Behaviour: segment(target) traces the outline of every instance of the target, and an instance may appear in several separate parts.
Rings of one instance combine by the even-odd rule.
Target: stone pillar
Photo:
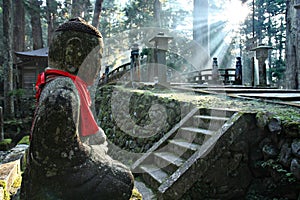
[[[167,36],[164,33],[160,32],[162,33],[158,33],[156,36],[149,40],[149,42],[154,42],[155,49],[154,50],[154,58],[156,65],[155,64],[154,75],[154,79],[157,79],[157,82],[161,84],[163,84],[167,83],[167,74],[166,57],[166,53],[168,49],[168,44],[169,40],[173,39],[173,37]]]
[[[265,62],[268,57],[268,52],[270,49],[274,49],[272,47],[261,44],[257,47],[251,50],[256,52],[256,57],[258,60],[259,78],[259,86],[266,86],[267,84],[266,64]]]
[[[242,68],[241,57],[237,57],[236,59],[237,59],[236,63],[235,78],[235,84],[238,85],[242,85]]]
[[[138,44],[133,44],[132,48],[131,49],[131,68],[130,72],[131,76],[131,81],[134,81],[139,82],[140,80],[140,64],[139,53],[139,49]]]

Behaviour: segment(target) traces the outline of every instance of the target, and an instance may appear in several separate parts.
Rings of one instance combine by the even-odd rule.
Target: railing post
[[[105,77],[103,78],[105,78],[104,82],[107,83],[108,81],[109,76],[108,78],[109,74],[109,68],[108,64],[105,68]]]
[[[216,82],[219,80],[218,67],[218,62],[216,57],[213,58],[212,71],[212,79],[215,83]]]
[[[140,79],[140,70],[139,53],[139,49],[138,44],[133,44],[133,47],[131,49],[131,72],[130,70],[131,74],[131,81],[138,81],[139,83]]]
[[[242,85],[242,70],[241,57],[237,57],[236,65],[235,76],[235,84],[238,85]]]

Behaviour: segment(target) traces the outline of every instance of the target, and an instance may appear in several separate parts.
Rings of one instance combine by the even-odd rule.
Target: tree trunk
[[[293,5],[300,4],[299,0],[297,4],[297,0],[288,0],[287,3],[286,22],[287,20],[286,37],[286,88],[291,89],[296,89],[300,88],[300,78],[299,74],[300,70],[300,61],[299,57],[300,51],[299,47],[300,43],[300,27],[299,29],[300,23],[300,9],[295,9]]]
[[[33,46],[33,50],[38,49],[43,47],[42,30],[40,16],[40,6],[42,3],[42,1],[36,0],[30,0],[30,2],[32,6],[30,10],[31,20],[32,32]]]
[[[55,28],[54,26],[55,18],[57,10],[57,2],[54,0],[46,0],[47,13],[47,17],[48,33],[48,40],[47,42],[49,47],[51,42],[51,41]]]
[[[210,52],[209,47],[209,34],[208,15],[208,0],[194,0],[194,4],[193,21],[193,39],[203,47],[208,53]]]
[[[95,5],[94,13],[93,16],[92,25],[97,28],[98,28],[100,19],[100,16],[102,8],[103,0],[96,0]]]
[[[13,96],[9,94],[12,92],[13,88],[13,73],[12,52],[12,46],[11,48],[12,41],[11,37],[12,33],[11,21],[12,1],[10,0],[7,0],[3,1],[3,48],[5,49],[4,54],[4,61],[3,65],[4,77],[4,115],[9,118],[15,117],[14,116],[14,107]]]
[[[80,0],[73,0],[72,3],[71,16],[72,18],[77,17],[84,17],[82,16],[83,8],[83,2]]]
[[[13,50],[16,51],[24,51],[25,49],[25,12],[23,0],[15,0],[14,3],[14,7],[13,14],[14,18],[13,31]]]
[[[155,20],[157,27],[161,27],[162,26],[161,21],[161,14],[162,6],[160,0],[155,0],[154,3],[154,12]]]

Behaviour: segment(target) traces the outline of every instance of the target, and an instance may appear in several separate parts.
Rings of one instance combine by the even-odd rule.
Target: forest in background
[[[268,1],[264,0],[240,0],[249,7],[249,13],[244,22],[240,24],[236,30],[229,30],[222,32],[229,23],[227,18],[207,21],[209,19],[214,19],[215,15],[221,14],[228,2],[227,0],[192,0],[184,1],[190,6],[186,7],[178,0],[130,0],[125,3],[115,0],[43,0],[0,0],[0,25],[2,42],[0,44],[0,81],[4,86],[5,105],[10,105],[11,92],[16,89],[14,85],[14,65],[17,61],[14,55],[14,51],[27,51],[47,47],[54,30],[58,25],[75,16],[80,16],[99,29],[105,40],[133,29],[141,29],[147,27],[156,27],[173,30],[187,39],[196,41],[203,46],[209,45],[208,49],[211,56],[215,56],[224,41],[224,37],[220,37],[221,31],[223,36],[235,31],[227,45],[222,51],[222,57],[220,65],[225,66],[232,63],[237,55],[243,56],[244,65],[250,65],[250,60],[253,55],[248,50],[255,45],[262,43],[274,47],[269,59],[269,67],[270,81],[276,84],[281,84],[284,80],[284,74],[286,67],[286,22],[287,1],[283,0]],[[120,50],[112,48],[118,45],[118,41],[111,40],[105,48],[111,55],[121,54]],[[175,68],[179,69],[184,60],[176,55],[169,55],[174,63],[168,63]],[[209,35],[205,38],[201,37],[209,30]],[[129,50],[131,46],[125,46],[123,50]],[[8,109],[7,113],[11,113],[8,106],[3,106]],[[137,38],[131,38],[133,44]]]

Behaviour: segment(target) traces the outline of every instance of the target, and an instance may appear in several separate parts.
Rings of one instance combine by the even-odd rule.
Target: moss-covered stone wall
[[[110,143],[109,154],[116,159],[120,160],[128,164],[132,163],[136,159],[143,153],[144,153],[156,142],[176,124],[181,120],[184,110],[188,110],[190,103],[183,103],[167,98],[158,97],[149,92],[136,91],[112,86],[104,86],[97,92],[96,101],[96,112],[98,117],[98,121],[101,127],[105,132]]]

